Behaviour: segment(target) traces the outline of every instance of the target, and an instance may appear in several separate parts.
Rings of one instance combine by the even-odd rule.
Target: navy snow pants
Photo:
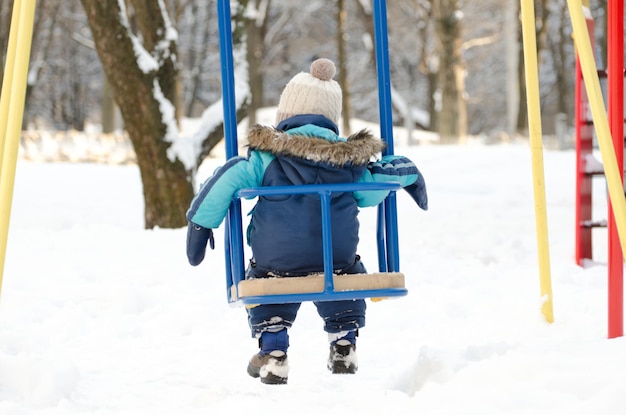
[[[355,300],[329,301],[314,302],[318,313],[324,322],[324,330],[329,333],[354,330],[364,327],[365,323],[366,303],[362,298]],[[291,327],[302,303],[287,303],[285,304],[266,304],[247,309],[249,326],[251,330],[252,337],[258,337],[264,331],[278,331],[282,329]],[[341,270],[342,274],[366,273],[366,269],[358,256],[353,265]],[[266,273],[254,266],[249,266],[246,272],[246,278],[260,278],[267,277]]]

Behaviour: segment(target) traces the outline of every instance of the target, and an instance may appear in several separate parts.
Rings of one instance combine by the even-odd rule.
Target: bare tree
[[[535,3],[535,13],[537,48],[537,53],[540,65],[542,64],[541,55],[541,51],[546,50],[548,27],[548,22],[550,14],[550,10],[548,6],[548,0],[537,0]],[[519,89],[520,87],[519,100],[519,105],[516,131],[525,131],[528,127],[527,123],[526,96],[526,88],[524,64],[524,51],[521,47],[519,50],[518,69]],[[523,44],[521,25],[519,27],[519,44]]]
[[[337,38],[338,60],[338,82],[343,90],[342,111],[342,129],[345,133],[350,132],[350,126],[351,110],[347,68],[347,61],[346,40],[348,36],[347,31],[347,12],[345,6],[344,0],[337,0]]]
[[[166,137],[173,132],[162,115],[167,110],[173,111],[172,102],[176,102],[175,94],[176,66],[176,44],[164,10],[158,2],[135,0],[131,2],[136,23],[143,39],[143,47],[131,28],[124,2],[115,0],[81,0],[86,12],[100,59],[134,147],[143,183],[145,206],[145,228],[162,227],[181,227],[185,225],[185,212],[194,193],[189,175],[180,159],[170,160],[167,154],[169,144]]]
[[[374,47],[375,43],[375,32],[373,16],[372,0],[358,0],[356,3],[358,16],[364,28],[364,37],[363,35],[366,51],[370,54],[369,61],[372,63],[376,62],[376,51]],[[396,111],[400,114],[403,119],[412,118],[407,112],[410,109],[405,105],[398,105],[399,102],[404,104],[404,100],[399,98],[397,91],[392,82],[391,89],[392,100],[391,104]],[[370,67],[375,70],[376,68],[375,64]]]
[[[215,4],[206,5],[207,1],[197,0],[183,2],[178,1],[175,10],[176,15],[177,27],[181,28],[187,22],[186,37],[184,41],[186,49],[180,58],[184,75],[178,78],[181,90],[181,100],[184,104],[184,114],[189,117],[195,116],[197,108],[206,106],[201,97],[205,81],[206,69],[204,64],[215,52],[210,41],[215,29],[209,22],[214,21],[215,11]]]
[[[567,29],[569,25],[569,19],[567,11],[567,3],[563,1],[552,3],[552,6],[558,8],[556,15],[557,19],[557,24],[555,28],[556,36],[549,36],[547,39],[547,46],[550,51],[551,62],[554,68],[554,73],[556,80],[555,85],[555,89],[557,93],[557,98],[556,112],[565,114],[573,110],[572,102],[573,92],[570,87],[573,81],[573,72],[571,69],[576,64],[573,60],[571,51],[567,51],[567,45],[571,43],[571,34]]]
[[[40,0],[39,4],[36,10],[32,36],[33,40],[31,51],[31,55],[28,80],[25,95],[25,107],[28,107],[32,93],[40,78],[41,71],[48,56],[53,37],[53,31],[56,26],[56,19],[59,5],[54,2]],[[0,51],[3,65],[0,69],[0,76],[3,76],[6,50],[13,7],[13,0],[0,0]],[[22,122],[23,128],[27,127],[29,120],[29,114],[25,111]]]
[[[256,113],[264,104],[264,69],[263,60],[266,53],[265,42],[267,30],[271,0],[250,0],[248,4],[248,10],[246,23],[247,31],[247,54],[249,81],[251,93],[251,97],[248,116],[249,125],[253,125],[257,123]]]
[[[432,2],[428,1],[416,1],[416,13],[420,16],[421,24],[418,25],[418,31],[420,42],[418,43],[419,47],[418,56],[419,54],[418,69],[427,77],[427,110],[429,117],[429,129],[437,129],[438,115],[438,109],[436,100],[436,96],[438,87],[438,63],[437,54],[432,45],[435,42],[428,42],[427,39],[431,38],[430,34],[432,17]]]
[[[129,136],[133,144],[142,179],[145,204],[145,228],[161,227],[174,228],[186,226],[185,214],[194,193],[193,178],[196,167],[202,159],[221,138],[221,124],[216,123],[215,127],[201,137],[201,144],[194,149],[193,160],[185,159],[175,146],[181,144],[175,117],[178,72],[176,32],[170,21],[163,1],[141,0],[81,0],[86,12],[100,60],[116,102],[119,107]],[[132,30],[130,15],[137,31]]]
[[[465,70],[461,53],[461,14],[456,0],[432,0],[433,16],[435,20],[435,32],[439,64],[438,85],[441,105],[439,109],[437,129],[442,143],[456,143],[465,139],[467,126],[467,109],[465,99],[464,75]]]

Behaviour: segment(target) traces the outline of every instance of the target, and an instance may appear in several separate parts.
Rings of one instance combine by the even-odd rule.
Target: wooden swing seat
[[[317,293],[323,293],[325,284],[325,275],[320,273],[301,277],[274,277],[243,280],[238,283],[238,298],[271,295]],[[347,292],[396,288],[405,288],[405,281],[404,274],[399,272],[381,272],[369,274],[353,274],[333,275],[334,292]],[[237,293],[231,292],[232,301],[237,300]]]

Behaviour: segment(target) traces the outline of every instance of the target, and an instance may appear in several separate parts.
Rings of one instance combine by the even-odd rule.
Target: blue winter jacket
[[[241,189],[253,187],[358,182],[399,182],[423,209],[427,210],[427,198],[424,180],[416,166],[408,158],[392,155],[383,157],[378,161],[369,161],[383,150],[385,143],[363,130],[347,138],[339,137],[336,125],[326,118],[318,115],[298,115],[282,122],[275,128],[256,125],[248,134],[249,149],[248,157],[233,157],[201,186],[186,215],[189,222],[187,252],[190,263],[195,266],[203,260],[207,241],[207,229],[217,228],[223,220],[236,192]],[[263,270],[281,275],[298,274],[323,271],[321,209],[318,194],[301,195],[261,196],[253,209],[247,234],[256,266]],[[376,206],[386,198],[388,191],[358,191],[332,194],[331,202],[332,240],[334,269],[342,269],[354,263],[359,239],[358,207]]]

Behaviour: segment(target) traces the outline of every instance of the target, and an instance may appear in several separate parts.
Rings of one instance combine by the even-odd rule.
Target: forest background
[[[215,0],[38,0],[36,13],[23,124],[24,135],[37,136],[37,131],[85,131],[95,134],[121,134],[132,143],[142,177],[146,228],[159,227],[173,228],[185,225],[184,213],[194,192],[195,172],[203,160],[222,139],[222,125],[214,118],[186,140],[195,143],[189,160],[179,148],[181,119],[206,118],[220,105],[221,91],[218,29]],[[463,143],[468,136],[481,136],[493,142],[526,135],[526,111],[523,58],[518,0],[391,0],[387,4],[394,123],[413,129],[434,131],[442,144]],[[378,123],[378,102],[374,54],[371,0],[298,1],[244,0],[232,3],[236,73],[238,89],[238,119],[246,118],[253,125],[257,109],[276,105],[282,88],[295,73],[306,69],[313,59],[326,56],[338,63],[338,79],[345,93],[342,131],[350,131],[350,117]],[[543,127],[545,134],[571,134],[574,118],[575,51],[566,0],[535,0]],[[590,9],[595,21],[597,67],[606,67],[606,1],[591,1]],[[0,0],[0,51],[4,64],[13,0]]]

